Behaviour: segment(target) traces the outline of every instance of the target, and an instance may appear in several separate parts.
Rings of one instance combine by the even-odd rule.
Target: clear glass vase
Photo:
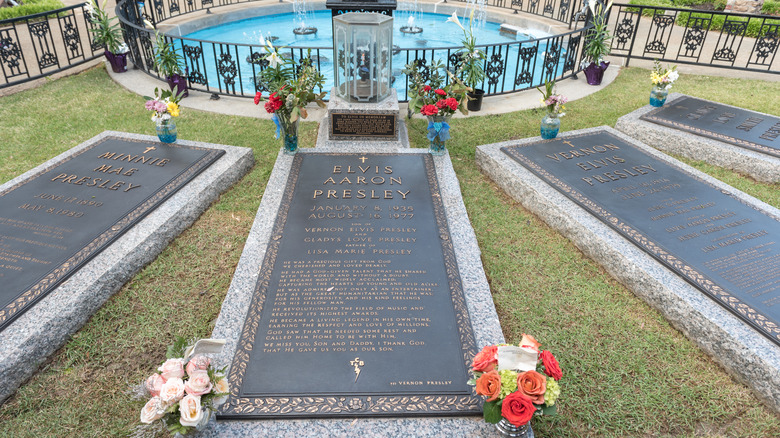
[[[162,143],[175,143],[177,139],[177,129],[176,124],[173,118],[163,120],[165,119],[158,119],[156,122],[156,132],[159,139]]]
[[[540,126],[540,134],[542,139],[553,139],[558,135],[560,127],[561,122],[557,115],[553,113],[548,113],[542,120]]]
[[[534,434],[530,422],[524,425],[520,426],[516,426],[509,422],[506,418],[502,417],[500,421],[495,424],[496,428],[501,436],[505,437],[518,438],[534,438]]]
[[[451,116],[447,115],[438,115],[434,116],[428,116],[428,133],[427,137],[430,141],[429,150],[429,154],[438,156],[443,155],[447,152],[446,147],[446,140],[450,138],[449,131],[450,128],[449,123]]]
[[[664,85],[654,86],[651,91],[650,95],[649,100],[650,105],[654,107],[659,107],[663,106],[666,100],[667,96],[669,92]]]
[[[290,155],[296,154],[298,149],[298,119],[291,121],[283,115],[279,114],[280,129],[283,142],[284,153]]]

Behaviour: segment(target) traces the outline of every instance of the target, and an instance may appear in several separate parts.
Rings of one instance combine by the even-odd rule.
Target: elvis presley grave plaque
[[[482,412],[468,382],[468,369],[476,347],[432,158],[426,154],[332,154],[311,152],[296,155],[243,328],[230,369],[231,394],[218,416],[225,419],[349,416],[467,415]]]
[[[0,193],[0,322],[0,329],[4,329],[16,318],[59,285],[96,255],[221,156],[225,151],[191,146],[169,145],[155,142],[107,137],[56,165],[31,176]]]
[[[719,189],[681,168],[665,163],[605,130],[571,137],[502,148],[503,152],[619,233],[774,342],[780,344],[780,227],[780,218],[747,205],[735,196]]]

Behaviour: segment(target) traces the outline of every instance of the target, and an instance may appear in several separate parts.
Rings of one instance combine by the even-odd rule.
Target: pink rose
[[[184,364],[183,359],[179,358],[175,358],[173,359],[169,359],[158,368],[162,376],[166,381],[173,377],[179,378],[180,379],[184,377]]]
[[[149,424],[163,417],[166,410],[163,406],[160,398],[155,396],[149,400],[143,408],[140,415],[140,420],[142,423]]]
[[[153,396],[159,396],[162,385],[165,383],[165,379],[159,374],[155,373],[148,378],[145,383],[145,387],[149,393]]]
[[[213,399],[213,405],[218,406],[226,402],[228,395],[230,390],[227,378],[223,377],[217,376],[217,380],[214,387],[214,392],[217,394],[224,394]]]
[[[193,372],[197,370],[207,370],[210,363],[210,359],[203,355],[198,354],[192,357],[186,365],[186,369],[187,375],[192,375]]]
[[[190,377],[185,384],[185,390],[189,395],[196,396],[200,396],[209,393],[213,386],[209,378],[207,371],[203,370],[195,370],[190,375]]]
[[[169,406],[174,403],[180,400],[184,397],[185,387],[183,380],[177,377],[172,377],[163,384],[160,391],[160,399],[165,406]]]
[[[180,422],[182,426],[196,426],[203,420],[204,413],[201,407],[201,402],[199,396],[188,395],[182,399],[180,403],[179,408],[181,415]]]

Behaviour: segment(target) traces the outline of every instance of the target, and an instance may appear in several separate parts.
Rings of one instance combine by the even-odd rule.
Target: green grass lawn
[[[560,361],[564,375],[558,416],[534,420],[534,429],[539,437],[714,436],[765,437],[780,435],[780,417],[762,405],[745,386],[738,383],[654,311],[617,282],[567,240],[498,189],[475,167],[474,156],[476,145],[539,135],[540,109],[454,120],[448,145],[469,214],[482,250],[482,258],[506,340],[517,343],[523,332],[534,334]],[[0,436],[125,437],[138,422],[141,403],[131,400],[126,387],[144,379],[164,360],[165,348],[176,336],[209,337],[281,144],[273,138],[273,122],[251,118],[210,114],[185,108],[177,124],[181,138],[253,148],[256,166],[98,311],[0,410]],[[141,99],[111,81],[102,66],[78,75],[54,81],[39,88],[0,98],[0,183],[10,179],[107,129],[153,135],[154,129]],[[648,70],[625,68],[614,82],[600,92],[569,104],[561,127],[564,131],[615,123],[618,117],[647,104],[650,87]],[[675,85],[673,90],[780,116],[780,83],[685,75]],[[762,184],[720,168],[684,159],[689,164],[776,207],[780,207],[780,185]],[[408,122],[412,145],[426,148],[423,118]],[[316,139],[316,123],[302,123],[302,145],[312,147]],[[244,104],[247,115],[259,110],[248,98]]]

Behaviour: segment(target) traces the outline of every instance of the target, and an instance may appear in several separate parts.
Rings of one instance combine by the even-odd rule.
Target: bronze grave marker
[[[345,154],[305,153],[296,155],[293,164],[246,319],[230,369],[231,394],[218,416],[225,419],[341,416],[458,415],[482,412],[468,382],[468,368],[476,347],[433,162],[427,154]]]
[[[0,284],[0,330],[4,328],[80,268],[221,156],[225,151],[211,149],[108,137],[70,157],[63,162],[39,172],[0,193]]]

